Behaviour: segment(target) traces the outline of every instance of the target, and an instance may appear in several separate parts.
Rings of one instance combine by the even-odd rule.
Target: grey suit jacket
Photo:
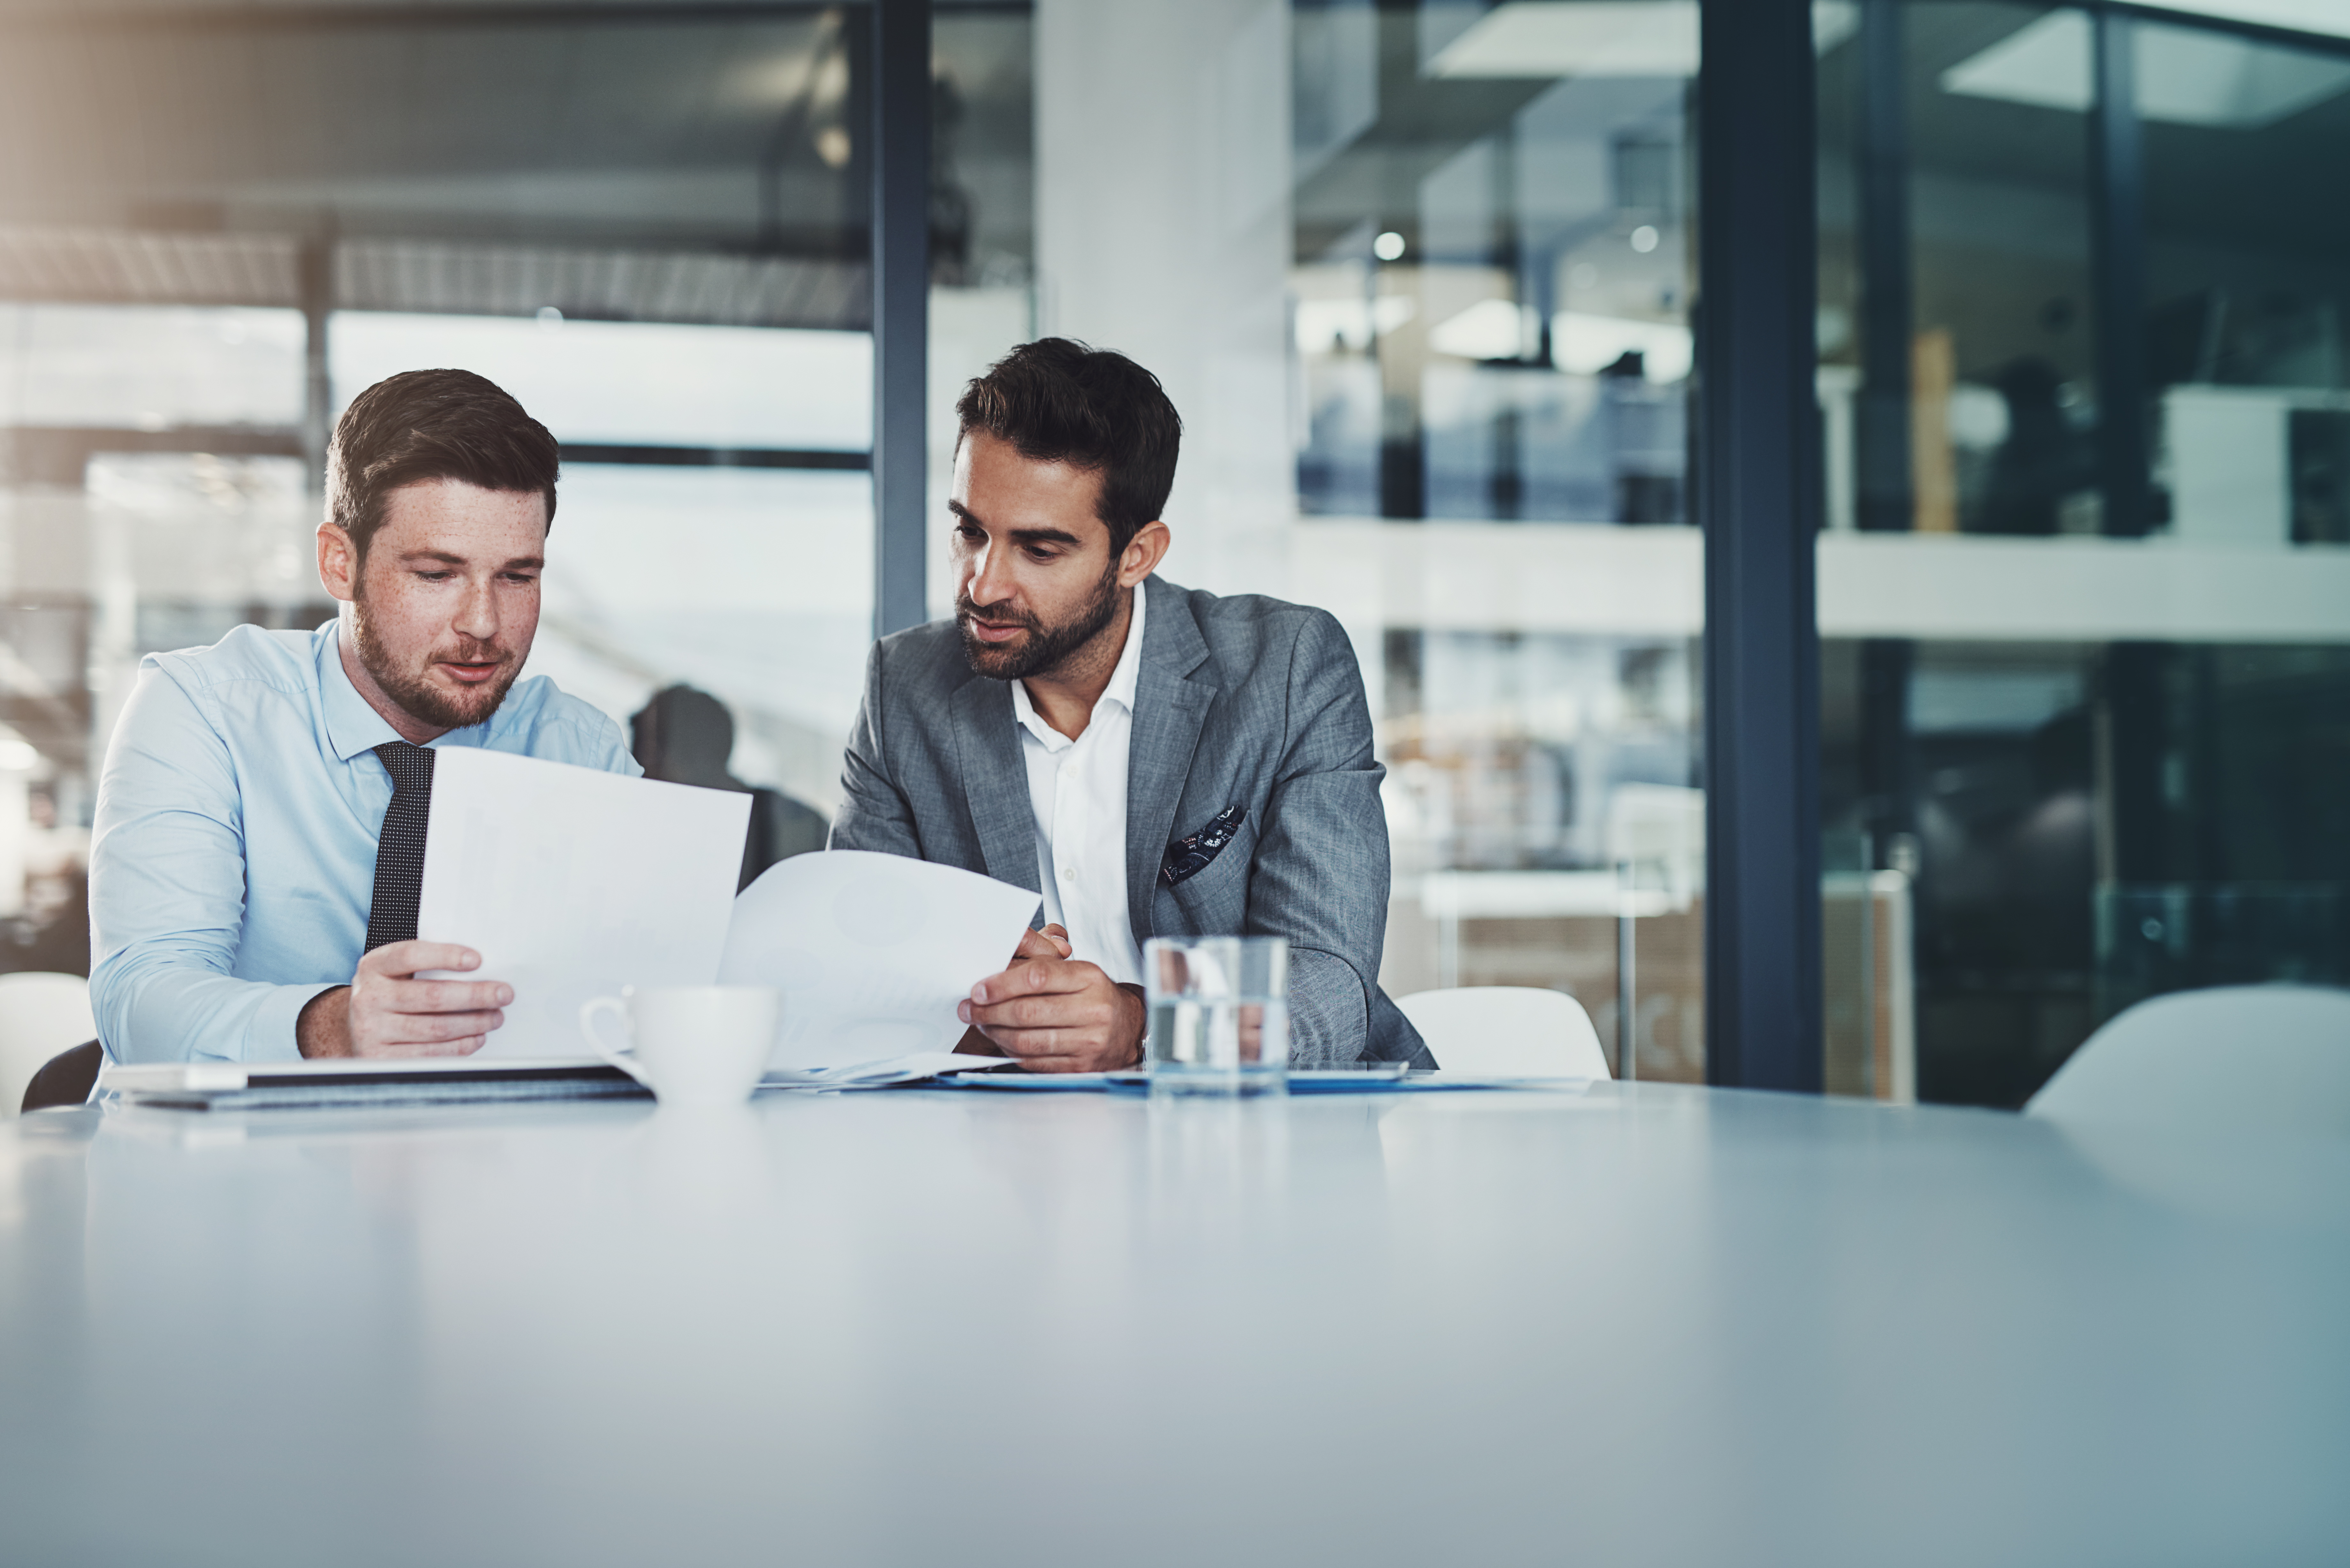
[[[1297,1066],[1340,1066],[1368,1059],[1434,1065],[1417,1033],[1378,985],[1389,888],[1388,841],[1364,688],[1351,644],[1327,612],[1255,596],[1222,597],[1150,578],[1129,758],[1127,860],[1130,922],[1138,942],[1155,935],[1278,934],[1291,946],[1291,1060]],[[862,706],[845,756],[844,802],[833,824],[832,848],[882,851],[952,865],[1035,890],[1039,885],[1034,817],[1010,684],[972,672],[953,621],[938,621],[881,639],[870,654]],[[1247,808],[1239,832],[1209,866],[1170,888],[1159,874],[1169,844],[1199,832],[1232,805]]]

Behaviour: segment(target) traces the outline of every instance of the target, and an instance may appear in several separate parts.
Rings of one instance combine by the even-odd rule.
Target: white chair
[[[2238,1134],[2312,1133],[2350,1138],[2350,992],[2285,985],[2211,988],[2157,997],[2124,1011],[2094,1033],[2025,1106],[2026,1114],[2070,1125],[2124,1126]]]
[[[28,1082],[39,1069],[59,1054],[97,1037],[86,979],[68,973],[19,972],[0,975],[0,1117],[16,1116]]]
[[[1596,1033],[1583,1007],[1572,996],[1554,990],[1517,987],[1474,987],[1423,992],[1399,999],[1396,1004],[1420,1033],[1440,1070],[1479,1076],[1607,1079],[1611,1075]]]

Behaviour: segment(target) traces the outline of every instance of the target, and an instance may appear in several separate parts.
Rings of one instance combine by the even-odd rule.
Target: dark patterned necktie
[[[380,831],[365,948],[369,952],[388,943],[416,939],[435,753],[426,748],[394,740],[373,748],[393,782],[393,793]]]

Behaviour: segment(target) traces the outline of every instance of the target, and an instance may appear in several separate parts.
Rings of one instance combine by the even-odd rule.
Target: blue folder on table
[[[1592,1081],[1581,1078],[1531,1079],[1482,1077],[1409,1069],[1401,1063],[1337,1070],[1293,1070],[1285,1075],[1290,1095],[1367,1094],[1523,1089],[1579,1092]],[[990,1072],[968,1073],[942,1082],[920,1085],[985,1090],[1041,1093],[1071,1092],[1147,1093],[1149,1074],[1137,1070],[1081,1074],[1032,1074],[1008,1068]]]

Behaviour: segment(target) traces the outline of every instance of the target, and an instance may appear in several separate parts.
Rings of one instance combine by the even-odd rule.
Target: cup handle
[[[583,1035],[595,1053],[649,1089],[653,1085],[630,1055],[607,1045],[599,1036],[595,1020],[607,1012],[618,1015],[625,1032],[629,1023],[626,1002],[618,997],[605,996],[592,999],[580,1008],[579,1022]]]

